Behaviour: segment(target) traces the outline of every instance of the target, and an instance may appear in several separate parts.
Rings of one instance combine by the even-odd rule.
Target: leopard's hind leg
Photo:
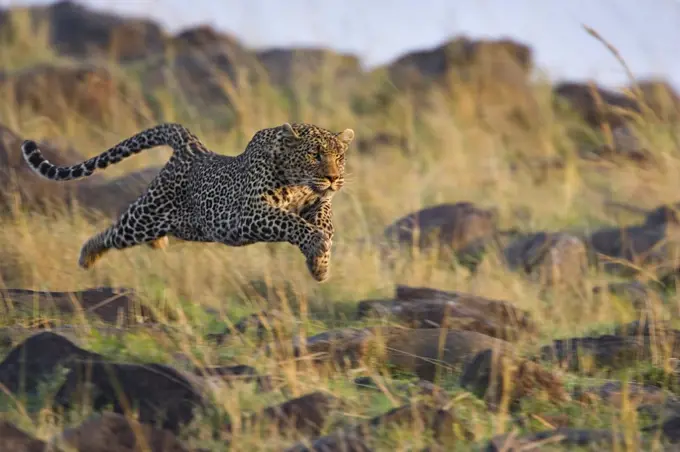
[[[116,249],[120,250],[142,244],[158,249],[167,246],[168,240],[167,235],[170,231],[171,224],[170,219],[172,212],[168,210],[161,212],[157,212],[147,193],[133,203],[119,218],[112,226],[92,237],[82,246],[78,265],[87,270],[106,253],[111,249]]]

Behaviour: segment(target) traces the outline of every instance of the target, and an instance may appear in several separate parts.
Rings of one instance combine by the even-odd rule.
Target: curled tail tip
[[[32,140],[25,140],[22,144],[22,146],[21,146],[23,154],[28,155],[32,154],[37,151],[38,151],[38,146],[36,142]]]

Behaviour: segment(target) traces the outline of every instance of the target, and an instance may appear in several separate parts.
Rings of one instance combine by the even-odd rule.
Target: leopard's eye
[[[315,157],[318,162],[321,162],[323,156],[322,151],[318,150],[315,156]]]

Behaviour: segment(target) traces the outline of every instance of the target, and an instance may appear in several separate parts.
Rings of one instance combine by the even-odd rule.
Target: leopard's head
[[[279,175],[289,184],[307,186],[320,196],[331,196],[343,187],[345,180],[345,155],[354,137],[354,131],[348,128],[341,132],[335,133],[320,127],[309,124],[290,124],[286,123],[278,128],[277,138],[278,144],[275,158]]]

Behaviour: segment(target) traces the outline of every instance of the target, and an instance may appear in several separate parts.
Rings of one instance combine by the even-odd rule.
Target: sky
[[[642,78],[655,77],[667,79],[680,90],[680,0],[136,0],[78,0],[95,9],[154,19],[172,32],[197,24],[209,24],[236,37],[249,47],[257,49],[276,47],[325,47],[358,55],[366,67],[388,63],[406,52],[431,48],[459,35],[466,35],[472,38],[514,38],[533,47],[537,65],[553,80],[579,80],[594,79],[606,86],[619,86],[629,83],[624,70],[606,49],[583,30],[582,24],[592,27],[618,49],[636,76]],[[52,3],[44,0],[0,0],[0,6]]]

